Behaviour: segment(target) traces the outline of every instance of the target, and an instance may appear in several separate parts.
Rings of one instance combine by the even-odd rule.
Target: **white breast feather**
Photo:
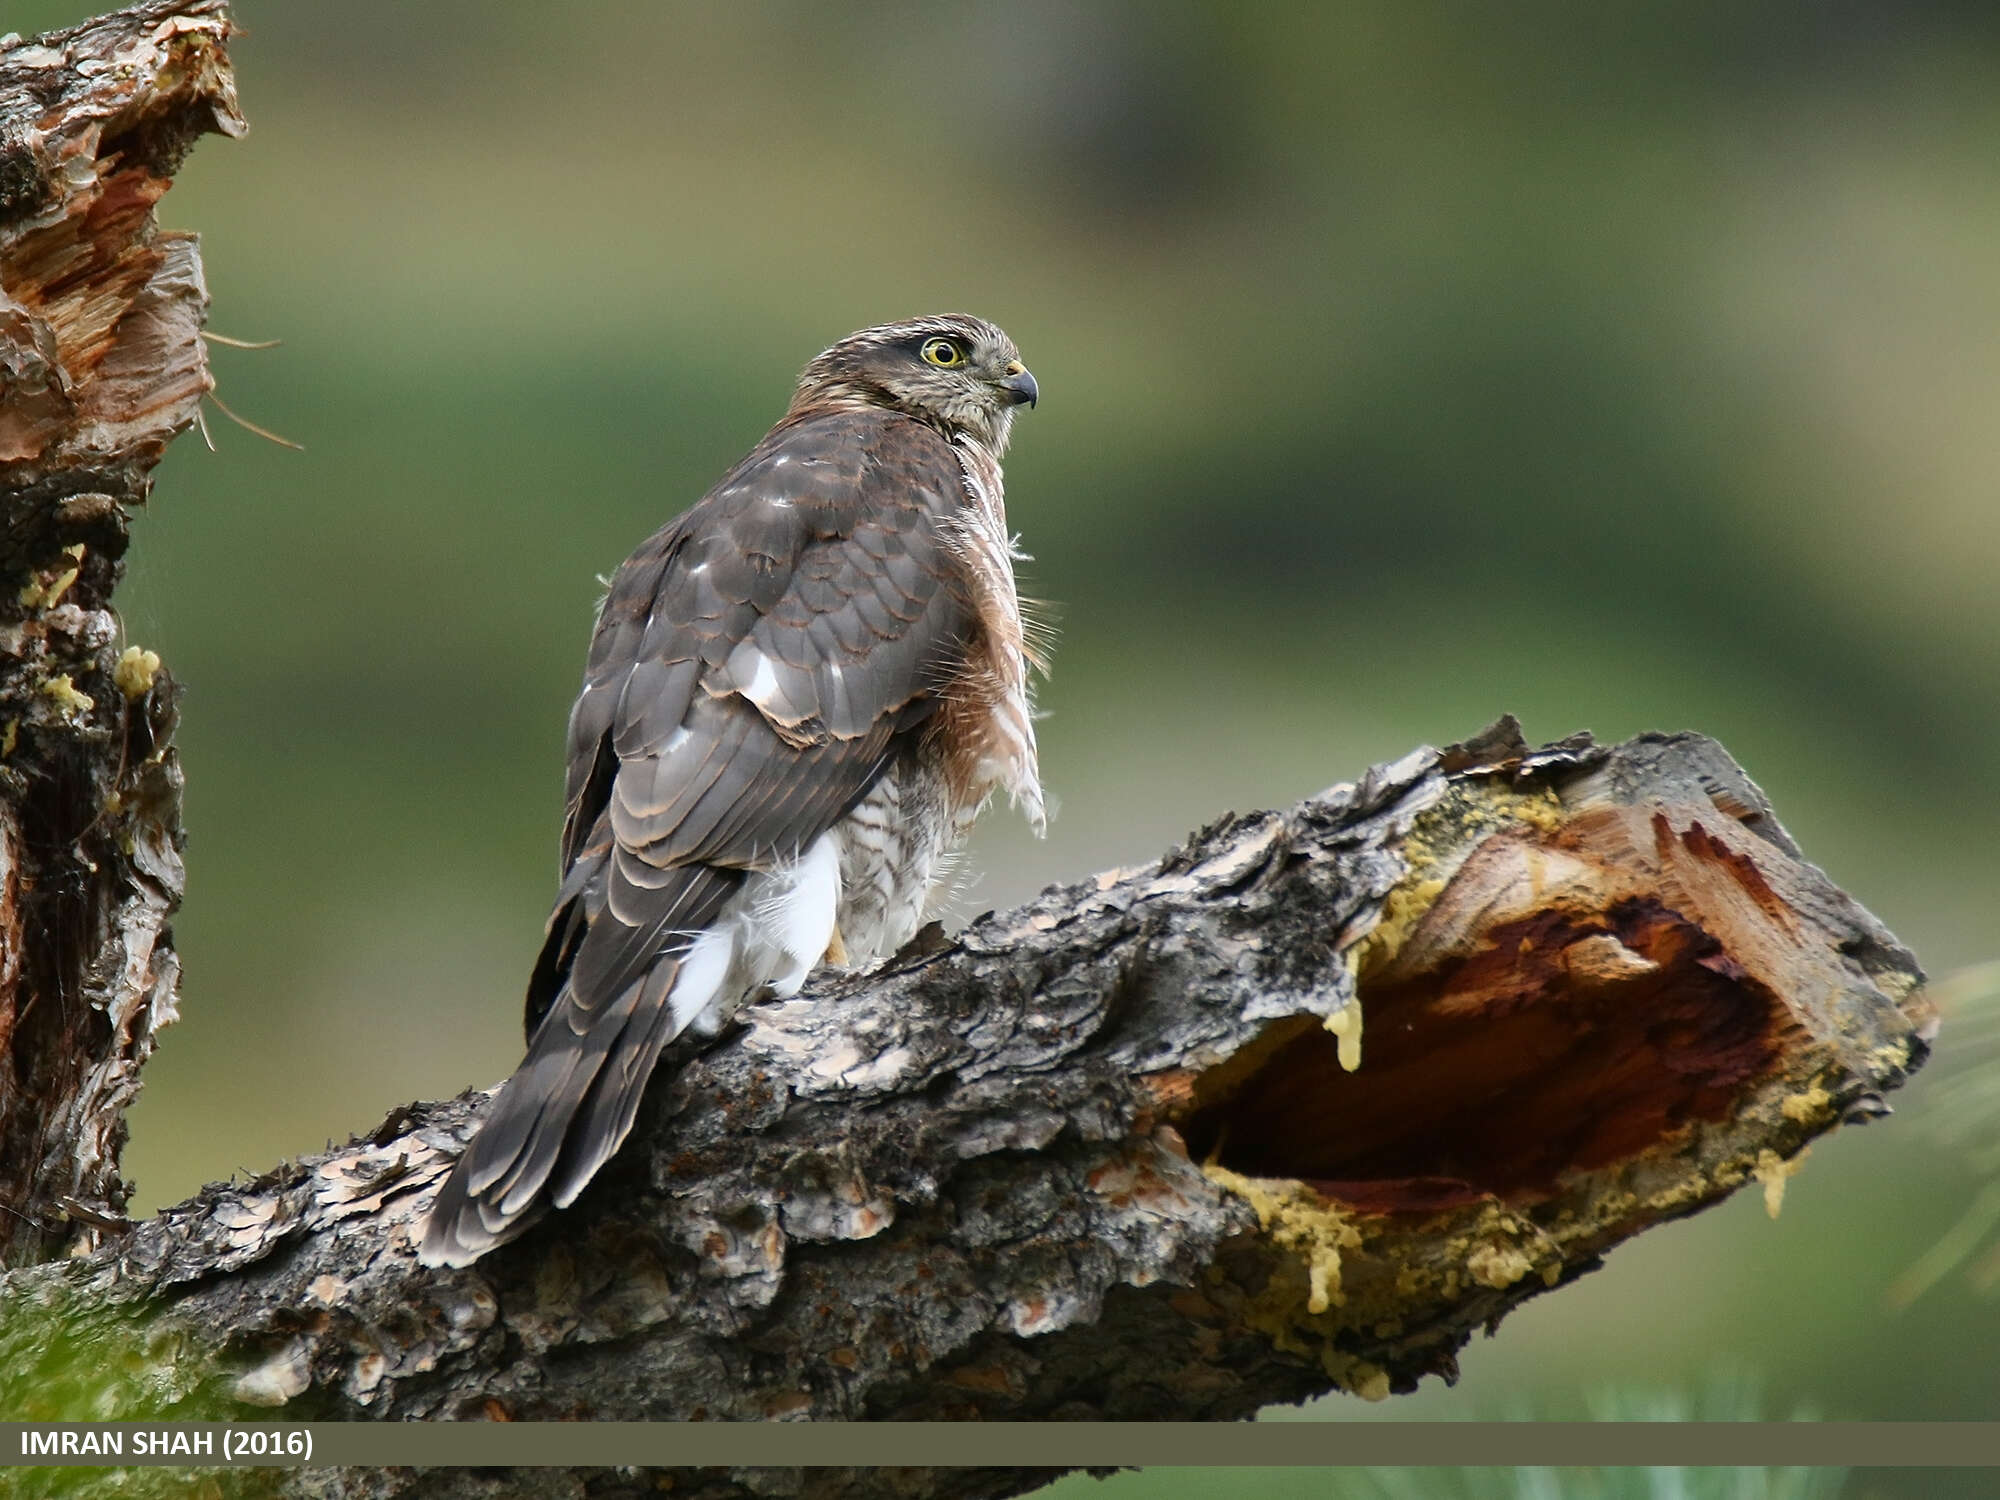
[[[768,981],[781,999],[797,994],[810,970],[825,955],[833,934],[841,886],[839,848],[832,831],[821,835],[801,857],[768,874],[753,876],[745,889],[752,903],[757,948],[770,949],[776,969]]]
[[[712,1035],[723,1022],[724,993],[734,956],[736,934],[734,924],[724,921],[700,934],[682,961],[667,1003],[674,1031],[691,1030],[697,1034]]]
[[[841,895],[840,847],[835,833],[822,834],[802,855],[751,875],[724,906],[714,922],[696,938],[683,960],[668,1001],[674,1028],[711,1036],[721,1029],[744,1002],[767,988],[780,999],[794,996],[830,946]]]

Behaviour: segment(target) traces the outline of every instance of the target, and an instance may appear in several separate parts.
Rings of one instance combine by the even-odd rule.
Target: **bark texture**
[[[0,44],[0,1266],[42,1259],[68,1249],[82,1224],[119,1216],[130,1192],[118,1169],[124,1117],[158,1028],[174,1018],[178,969],[167,924],[181,896],[180,773],[172,745],[176,692],[154,654],[126,644],[109,602],[127,540],[127,508],[144,502],[166,443],[193,422],[210,383],[199,330],[208,305],[195,238],[160,232],[152,210],[201,132],[241,133],[224,45],[229,27],[219,3],[144,5],[49,36]]]
[[[632,1140],[576,1206],[465,1271],[420,1270],[411,1248],[430,1197],[484,1107],[481,1093],[402,1111],[346,1148],[203,1194],[71,1261],[0,1282],[0,1326],[60,1317],[71,1347],[145,1336],[146,1358],[120,1373],[117,1410],[254,1408],[327,1418],[642,1419],[1233,1418],[1337,1388],[1376,1398],[1454,1371],[1455,1350],[1522,1301],[1594,1267],[1613,1244],[1757,1182],[1774,1201],[1812,1136],[1874,1113],[1925,1053],[1917,965],[1880,925],[1803,860],[1758,790],[1711,740],[1653,735],[1610,749],[1580,738],[1530,752],[1508,722],[1473,745],[1417,753],[1284,812],[1225,818],[1151,866],[1105,873],[944,938],[933,930],[879,972],[823,979],[794,1001],[754,1007],[732,1035],[668,1057]],[[677,1474],[678,1493],[815,1495],[1019,1493],[1045,1473]],[[550,1478],[378,1470],[287,1479],[304,1493],[367,1497],[540,1492]],[[19,1412],[69,1378],[45,1362],[0,1401]],[[33,1362],[0,1332],[0,1372]],[[604,1474],[582,1492],[615,1494],[631,1477]]]

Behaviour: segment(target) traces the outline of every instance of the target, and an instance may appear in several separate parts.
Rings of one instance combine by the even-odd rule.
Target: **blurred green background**
[[[798,366],[854,326],[944,308],[992,316],[1019,340],[1047,398],[1016,430],[1009,506],[1063,630],[1042,738],[1061,813],[1040,845],[1003,811],[979,835],[967,914],[1159,849],[1223,809],[1282,805],[1421,742],[1461,738],[1512,709],[1534,737],[1696,727],[1719,737],[1764,785],[1805,848],[1942,973],[1999,954],[2000,735],[2000,173],[2000,10],[1983,3],[1326,4],[652,5],[244,3],[235,54],[250,137],[201,143],[162,215],[203,235],[217,331],[284,347],[213,353],[221,399],[307,448],[280,450],[209,412],[218,452],[183,437],[136,532],[124,619],[184,680],[189,855],[184,1016],[149,1069],[128,1158],[147,1208],[370,1125],[395,1103],[497,1081],[519,1056],[519,999],[554,883],[564,726],[601,573],[706,487],[779,414]],[[1323,1402],[1325,1417],[1489,1415],[1619,1382],[1687,1383],[1726,1354],[1764,1373],[1774,1406],[1855,1418],[2000,1417],[2000,1307],[1956,1277],[1895,1315],[1885,1285],[1947,1230],[1973,1191],[1966,1168],[1924,1134],[1921,1081],[1894,1122],[1824,1142],[1772,1225],[1754,1193],[1618,1251],[1606,1269],[1467,1350],[1462,1383],[1377,1407]],[[87,5],[13,0],[4,24],[27,32],[81,18]]]

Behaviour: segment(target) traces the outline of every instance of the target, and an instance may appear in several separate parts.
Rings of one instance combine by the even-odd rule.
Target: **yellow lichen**
[[[75,582],[80,572],[80,566],[71,566],[58,574],[47,590],[43,603],[45,608],[52,609],[60,603],[62,597]]]
[[[160,658],[155,652],[129,645],[121,655],[114,669],[113,678],[115,684],[128,700],[137,700],[151,691],[161,664]]]
[[[10,757],[17,746],[19,726],[19,720],[9,720],[0,734],[0,758]]]
[[[41,692],[53,701],[67,714],[78,716],[90,712],[95,706],[94,698],[76,689],[69,674],[58,674],[42,684]]]
[[[1294,1254],[1305,1273],[1304,1311],[1315,1316],[1345,1301],[1341,1289],[1341,1251],[1361,1247],[1362,1235],[1340,1206],[1294,1180],[1251,1178],[1211,1162],[1202,1168],[1207,1177],[1250,1204],[1273,1244]]]
[[[1351,952],[1357,973],[1385,962],[1399,952],[1410,935],[1449,883],[1444,877],[1421,874],[1416,869],[1415,860],[1420,853],[1414,834],[1404,842],[1403,853],[1412,863],[1411,873],[1387,894],[1375,924]]]
[[[1597,1197],[1593,1218],[1599,1222],[1614,1222],[1628,1216],[1632,1210],[1638,1206],[1638,1198],[1634,1193],[1620,1189],[1607,1189]],[[1572,1221],[1575,1217],[1566,1211],[1562,1216],[1562,1222]]]
[[[1900,1004],[1923,983],[1918,975],[1902,970],[1893,970],[1885,973],[1872,976],[1877,988],[1893,1002]]]
[[[1354,1359],[1343,1374],[1336,1376],[1350,1393],[1366,1401],[1375,1402],[1386,1400],[1391,1393],[1390,1379],[1387,1371],[1365,1360]]]
[[[1325,1020],[1325,1028],[1337,1038],[1337,1060],[1344,1071],[1352,1073],[1361,1066],[1362,1050],[1363,1014],[1359,997],[1350,999],[1339,1010]]]
[[[1869,1055],[1870,1059],[1882,1072],[1897,1072],[1905,1069],[1909,1061],[1909,1047],[1907,1041],[1895,1041],[1872,1049]]]
[[[1517,1247],[1490,1243],[1474,1250],[1467,1258],[1466,1268],[1475,1280],[1493,1289],[1502,1290],[1527,1276],[1534,1268],[1533,1260]]]
[[[1522,1245],[1524,1241],[1539,1244],[1555,1254],[1553,1264],[1559,1269],[1562,1256],[1554,1241],[1538,1225],[1504,1208],[1498,1202],[1488,1202],[1465,1234],[1455,1237],[1446,1245],[1445,1255],[1461,1263],[1474,1282],[1501,1291],[1537,1270],[1537,1256]]]
[[[1249,1292],[1210,1272],[1214,1295],[1231,1306],[1233,1315],[1244,1325],[1264,1333],[1279,1351],[1318,1358],[1329,1377],[1346,1390],[1371,1401],[1390,1394],[1386,1371],[1340,1348],[1335,1339],[1355,1318],[1334,1311],[1345,1303],[1341,1282],[1343,1252],[1360,1249],[1364,1238],[1342,1208],[1294,1180],[1252,1178],[1212,1163],[1202,1168],[1212,1181],[1252,1205],[1271,1244],[1279,1251],[1257,1291]],[[1370,1313],[1360,1325],[1377,1319]]]
[[[1764,1148],[1759,1151],[1752,1174],[1762,1183],[1766,1213],[1775,1221],[1781,1214],[1787,1180],[1801,1169],[1809,1148],[1803,1148],[1789,1160],[1780,1157],[1775,1150]]]
[[[1729,1187],[1742,1180],[1741,1167],[1718,1169],[1713,1182],[1697,1174],[1680,1177],[1646,1196],[1643,1207],[1657,1213],[1674,1213],[1698,1204],[1720,1189]]]
[[[33,577],[18,591],[17,600],[23,608],[54,608],[78,578],[85,549],[84,544],[77,543],[63,549],[65,554],[74,560],[71,565],[56,572],[45,581],[38,577]]]
[[[1807,1124],[1815,1122],[1825,1117],[1831,1105],[1832,1097],[1826,1089],[1816,1084],[1801,1092],[1787,1095],[1781,1102],[1781,1111],[1785,1118],[1798,1123]]]

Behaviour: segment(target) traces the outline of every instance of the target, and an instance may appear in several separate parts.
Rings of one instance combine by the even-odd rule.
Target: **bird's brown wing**
[[[974,624],[940,522],[965,503],[960,468],[946,441],[927,426],[889,413],[844,411],[794,417],[775,430],[695,507],[648,540],[618,572],[602,609],[570,731],[563,883],[528,993],[529,1049],[437,1200],[423,1247],[426,1261],[459,1265],[520,1232],[551,1205],[568,1204],[627,1134],[655,1060],[688,1017],[669,1001],[692,940],[717,919],[747,873],[798,855],[864,796],[932,711]]]

